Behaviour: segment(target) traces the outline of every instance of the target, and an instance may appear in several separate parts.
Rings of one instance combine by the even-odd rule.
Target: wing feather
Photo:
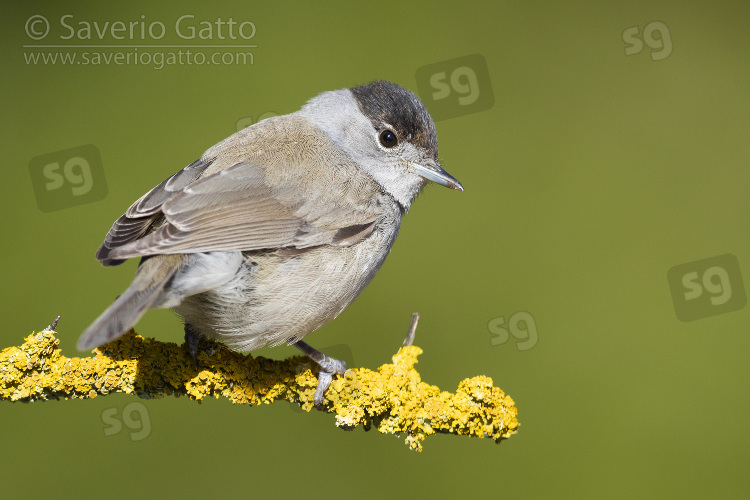
[[[164,181],[135,202],[112,226],[97,254],[97,258],[105,265],[116,265],[129,258],[149,255],[217,251],[280,249],[298,251],[322,245],[350,246],[357,243],[371,234],[375,227],[377,211],[372,203],[357,203],[358,199],[370,200],[380,193],[377,184],[346,158],[335,158],[332,171],[316,180],[315,171],[325,159],[323,153],[313,154],[302,160],[299,154],[290,156],[298,162],[293,165],[279,164],[279,154],[256,154],[222,168],[236,151],[230,149],[226,157],[202,158]],[[318,135],[301,141],[300,147],[309,150],[322,140]],[[342,193],[337,196],[332,184],[338,184]],[[287,141],[281,145],[287,148],[299,143]],[[279,175],[278,168],[285,168],[283,175]]]

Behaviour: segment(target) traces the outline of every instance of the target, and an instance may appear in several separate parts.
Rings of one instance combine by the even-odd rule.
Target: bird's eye
[[[380,133],[379,139],[382,146],[389,148],[393,148],[398,144],[398,140],[396,135],[392,130],[386,129]]]

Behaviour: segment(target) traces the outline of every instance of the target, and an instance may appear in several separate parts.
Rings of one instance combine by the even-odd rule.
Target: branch
[[[25,402],[65,399],[86,399],[117,392],[132,394],[149,399],[172,395],[185,396],[199,402],[207,396],[226,397],[234,403],[256,405],[282,400],[298,404],[308,412],[313,406],[313,397],[317,384],[317,365],[306,357],[298,356],[279,361],[236,353],[217,343],[209,343],[198,355],[200,369],[195,368],[185,346],[143,338],[132,331],[116,341],[96,349],[93,357],[69,358],[61,355],[55,330],[57,320],[45,330],[28,336],[20,347],[10,347],[0,351],[0,401]],[[325,410],[336,414],[336,425],[349,431],[361,424],[367,430],[375,428],[382,433],[406,435],[406,445],[419,452],[426,436],[439,433],[491,438],[498,443],[516,433],[519,425],[513,400],[493,384],[491,377],[479,376],[460,381],[455,395],[423,382],[414,366],[423,349],[407,344],[393,356],[393,364],[384,364],[376,372],[365,368],[348,369],[345,375],[334,379],[326,393]],[[410,335],[412,339],[417,320],[413,320]]]

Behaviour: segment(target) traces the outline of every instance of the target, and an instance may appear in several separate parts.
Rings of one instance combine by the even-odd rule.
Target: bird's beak
[[[410,162],[410,165],[416,174],[428,180],[449,188],[462,191],[464,190],[460,182],[443,169],[437,164],[429,166]]]

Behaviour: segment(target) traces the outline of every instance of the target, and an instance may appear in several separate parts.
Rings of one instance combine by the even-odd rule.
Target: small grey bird
[[[244,352],[289,342],[320,365],[315,404],[319,407],[334,374],[344,374],[345,364],[321,353],[300,340],[340,314],[362,291],[384,262],[399,231],[401,218],[428,181],[462,191],[461,184],[439,166],[435,125],[421,101],[411,92],[388,81],[376,81],[364,86],[321,93],[295,113],[269,118],[236,133],[207,150],[202,157],[146,193],[114,223],[95,257],[105,266],[117,265],[132,257],[142,258],[131,286],[79,337],[78,348],[84,351],[111,341],[128,332],[149,308],[172,308],[184,319],[185,338],[195,363],[200,336],[217,340],[236,351]]]

